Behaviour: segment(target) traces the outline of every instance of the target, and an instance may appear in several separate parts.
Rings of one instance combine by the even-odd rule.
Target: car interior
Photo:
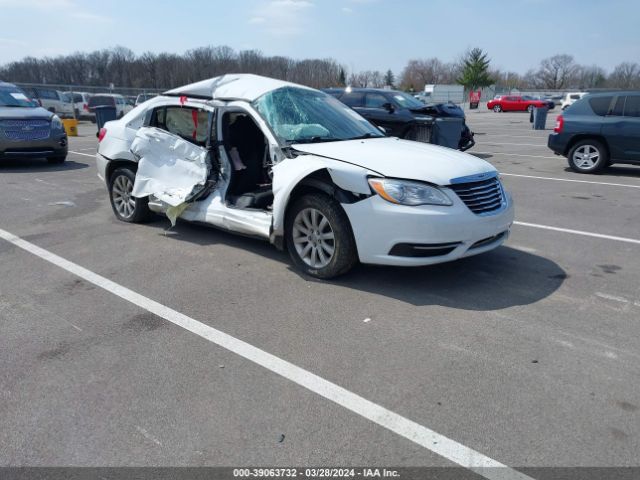
[[[222,118],[222,128],[223,144],[231,165],[231,177],[226,199],[228,205],[238,208],[267,210],[271,208],[273,200],[272,184],[267,140],[258,126],[248,114],[241,112],[225,112]]]

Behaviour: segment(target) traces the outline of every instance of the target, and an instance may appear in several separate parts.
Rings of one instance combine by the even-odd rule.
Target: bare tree
[[[608,85],[615,88],[632,89],[640,88],[640,66],[638,63],[624,62],[615,67],[608,80]]]
[[[560,54],[545,59],[541,61],[540,66],[534,77],[535,87],[557,90],[573,86],[576,81],[576,75],[578,67],[574,61],[573,56],[565,54]]]

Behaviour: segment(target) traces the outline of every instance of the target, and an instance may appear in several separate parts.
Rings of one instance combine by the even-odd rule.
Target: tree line
[[[211,47],[194,48],[181,55],[170,53],[145,53],[138,55],[123,46],[86,53],[79,52],[68,55],[41,59],[30,57],[0,66],[0,80],[22,83],[42,83],[72,85],[105,86],[112,84],[116,87],[161,89],[170,88],[229,73],[254,73],[319,88],[344,85],[345,73],[343,67],[334,59],[311,59],[297,60],[281,56],[266,56],[255,50],[236,51],[227,46]]]
[[[254,73],[319,88],[351,85],[357,87],[378,87],[390,86],[407,90],[421,91],[426,84],[462,84],[469,89],[494,85],[505,88],[553,90],[603,88],[640,89],[640,64],[633,62],[623,62],[609,72],[596,65],[579,65],[569,54],[559,54],[542,60],[538,66],[530,69],[524,74],[493,67],[487,53],[479,48],[470,49],[453,62],[446,62],[435,57],[423,59],[411,59],[397,77],[390,69],[383,71],[371,70],[347,73],[347,69],[333,58],[297,60],[282,56],[268,56],[256,50],[237,51],[227,46],[213,46],[196,48],[182,54],[149,52],[137,55],[129,49],[120,46],[87,53],[80,52],[51,58],[40,58],[29,57],[0,66],[0,79],[21,83],[40,83],[95,86],[106,86],[112,84],[116,87],[165,89],[228,73]]]

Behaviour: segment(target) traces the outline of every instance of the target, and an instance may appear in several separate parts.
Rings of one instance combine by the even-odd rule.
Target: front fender
[[[298,184],[305,178],[315,172],[326,169],[329,173],[333,182],[342,189],[351,192],[361,194],[370,194],[371,190],[368,184],[367,176],[374,173],[365,168],[340,161],[312,155],[300,155],[294,158],[287,158],[273,167],[273,191],[274,195],[273,210],[272,236],[282,236],[284,232],[284,217],[291,193]]]

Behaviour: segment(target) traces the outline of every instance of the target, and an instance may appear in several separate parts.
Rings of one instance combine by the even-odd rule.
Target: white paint
[[[511,146],[524,146],[543,147],[547,147],[547,145],[545,144],[531,144],[511,143],[502,143],[492,142],[488,142],[485,144],[492,146],[508,145]]]
[[[634,185],[614,183],[604,182],[587,181],[583,180],[567,179],[548,177],[534,176],[518,174],[506,173],[501,172],[500,175],[503,176],[508,176],[524,178],[538,179],[564,182],[579,183],[599,185],[612,186],[632,188],[639,188],[640,190],[640,185]]]
[[[209,326],[155,301],[18,237],[0,228],[0,237],[22,249],[39,257],[137,306],[234,353],[311,391],[443,457],[488,479],[497,480],[532,480],[531,478],[466,446],[366,399],[315,374],[230,335]],[[140,427],[136,427],[141,434],[150,434]],[[158,440],[151,437],[154,443],[160,444]]]
[[[74,154],[88,157],[95,158],[95,154],[88,154],[75,151],[70,151],[68,152]]]
[[[625,299],[625,298],[600,292],[595,292],[595,296],[605,299],[618,302],[621,303],[629,303],[629,300]]]
[[[162,446],[161,442],[155,437],[152,435],[145,429],[139,426],[135,426],[136,430],[146,438],[159,446]]]
[[[554,159],[558,159],[562,157],[556,156],[543,156],[535,155],[519,154],[500,152],[483,152],[474,151],[468,153],[479,154],[500,155],[505,156],[524,157],[533,158]]]
[[[583,231],[562,228],[544,225],[542,225],[516,221],[514,224],[517,225],[548,230],[574,234],[609,240],[617,241],[622,242],[636,244],[640,245],[640,240],[636,239],[601,234]]]

